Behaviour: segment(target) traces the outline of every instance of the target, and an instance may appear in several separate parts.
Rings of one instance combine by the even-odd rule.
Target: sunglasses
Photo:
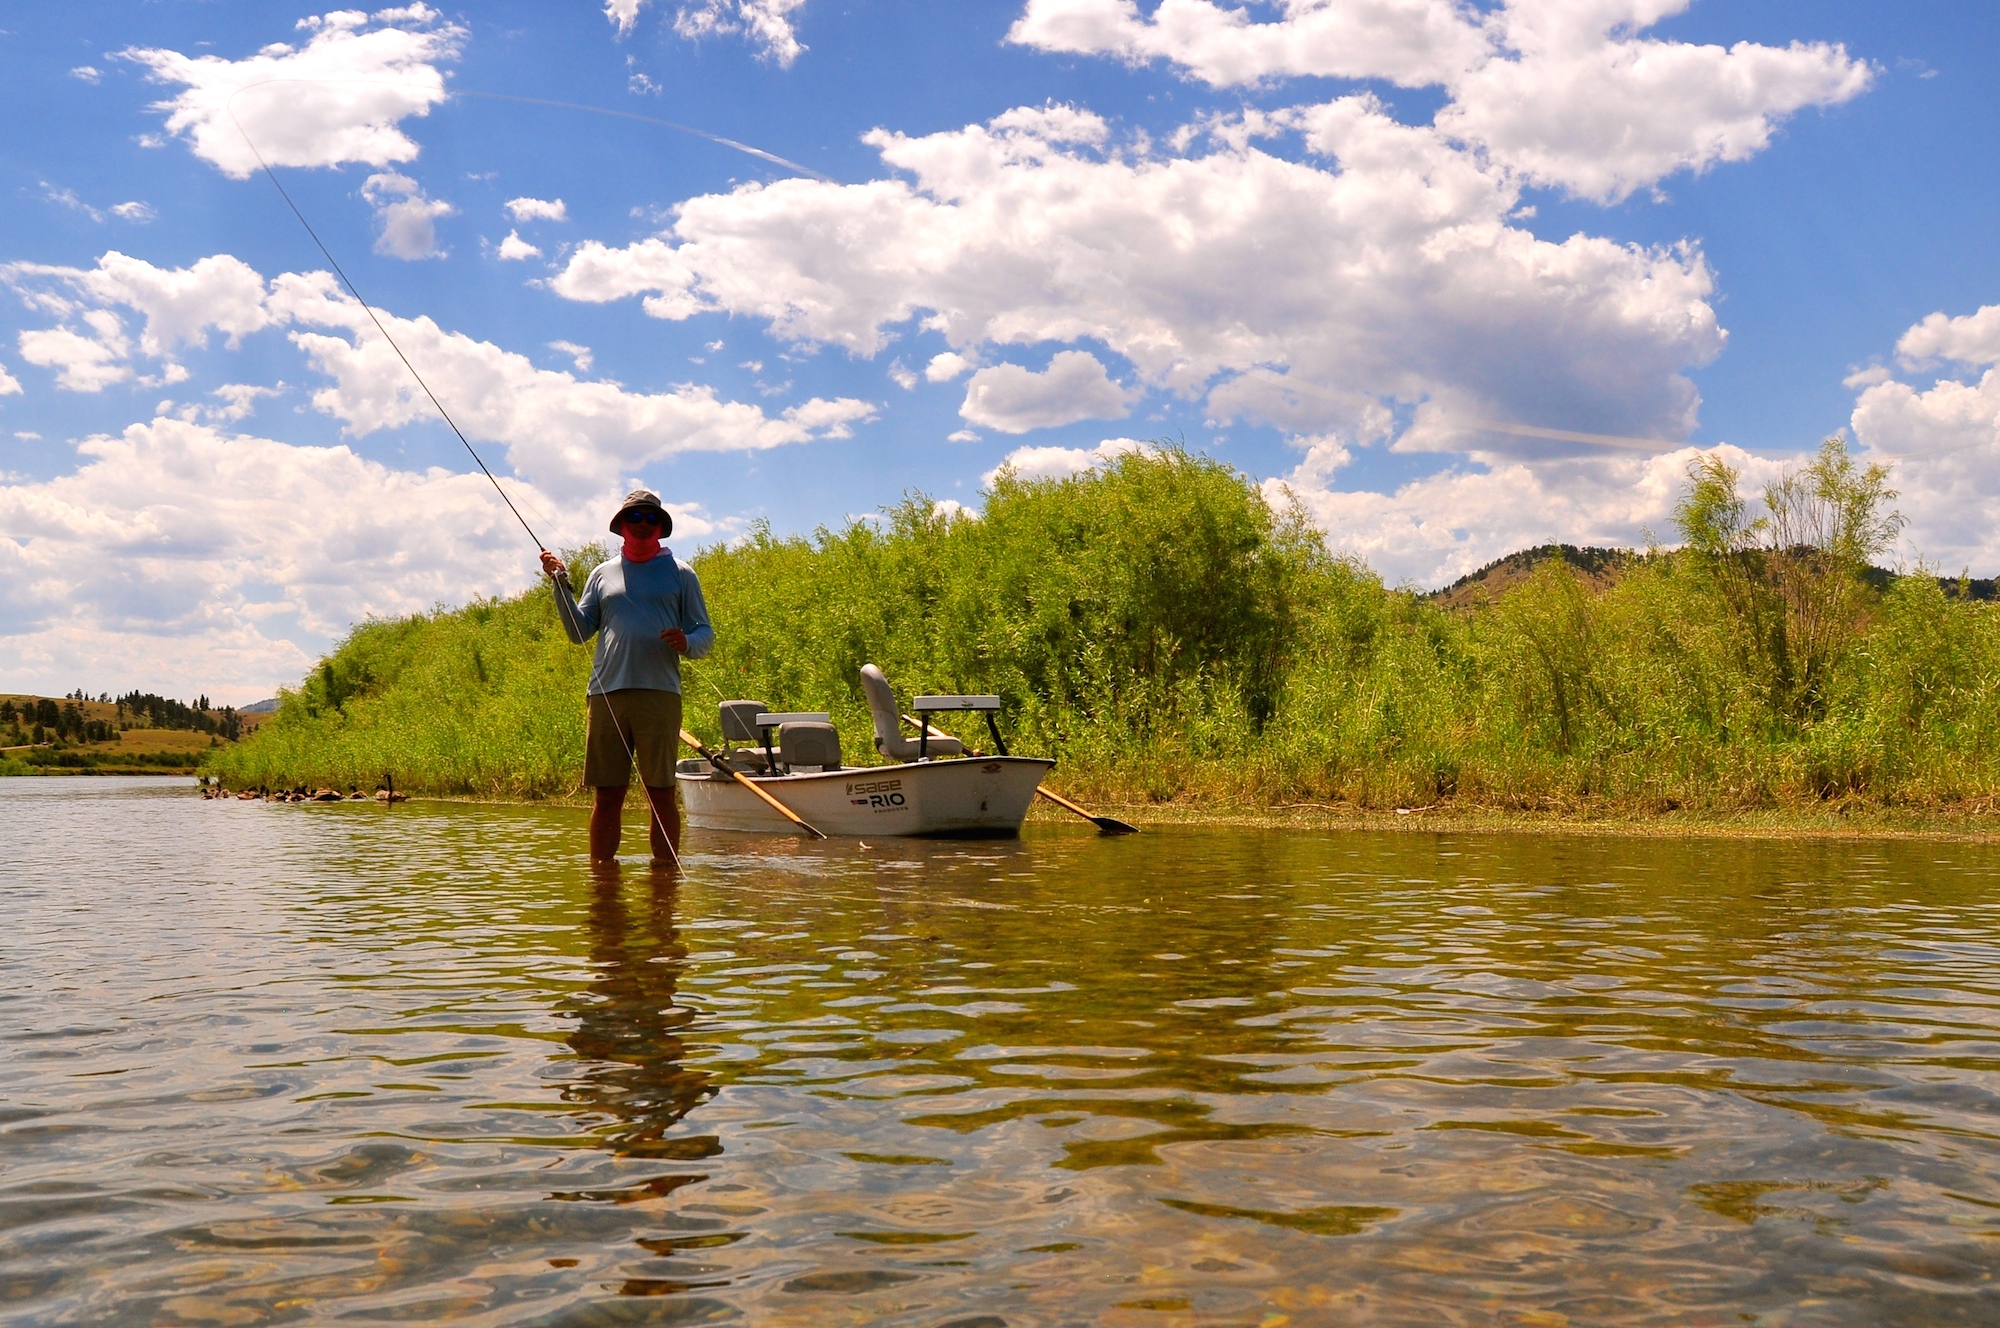
[[[635,522],[656,525],[661,524],[661,519],[658,513],[643,511],[635,511],[624,514],[621,520],[621,524]]]

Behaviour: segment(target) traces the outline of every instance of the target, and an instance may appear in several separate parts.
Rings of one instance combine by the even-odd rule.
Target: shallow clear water
[[[1999,1321],[2000,849],[1977,844],[1669,842],[1555,837],[1162,830],[1122,840],[1038,826],[1020,843],[797,842],[693,834],[679,886],[632,865],[610,882],[583,867],[580,815],[560,810],[201,802],[184,782],[6,779],[0,795],[0,1321],[23,1324],[341,1322],[899,1324],[1650,1323],[1905,1324]]]

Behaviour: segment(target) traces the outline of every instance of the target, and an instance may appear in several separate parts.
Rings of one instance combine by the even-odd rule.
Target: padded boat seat
[[[805,767],[827,770],[841,769],[841,749],[837,731],[831,723],[807,721],[794,721],[781,724],[778,729],[777,756],[783,765],[795,771]]]
[[[911,762],[919,759],[920,745],[918,738],[902,736],[899,710],[887,679],[878,667],[870,663],[862,666],[859,672],[864,692],[867,698],[875,731],[874,746],[883,756],[897,762]],[[964,744],[955,738],[933,736],[922,749],[931,758],[959,757],[965,754]]]
[[[722,735],[725,745],[743,744],[753,746],[761,744],[761,737],[755,721],[758,714],[769,710],[764,702],[751,700],[725,700],[719,705]]]

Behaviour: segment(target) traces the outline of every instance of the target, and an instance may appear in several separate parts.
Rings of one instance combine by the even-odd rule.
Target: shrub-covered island
[[[686,669],[690,727],[713,739],[718,698],[755,697],[778,709],[831,709],[852,762],[875,761],[857,666],[878,662],[900,691],[1002,694],[1013,748],[1058,758],[1057,787],[1114,801],[1223,801],[1238,807],[1313,802],[1375,808],[1445,805],[1528,811],[1736,810],[1825,804],[1964,809],[2000,791],[2000,616],[1935,575],[1885,575],[1870,567],[1899,529],[1882,469],[1859,467],[1837,439],[1766,494],[1756,519],[1729,468],[1712,459],[1694,468],[1675,515],[1681,547],[1574,561],[1552,557],[1489,598],[1436,597],[1388,587],[1357,560],[1335,556],[1298,511],[1272,510],[1253,483],[1224,465],[1170,448],[1060,481],[999,477],[977,517],[913,496],[876,521],[789,539],[762,530],[695,556],[720,637],[714,655]],[[250,740],[214,753],[207,769],[234,784],[370,786],[388,772],[410,791],[533,798],[571,793],[580,773],[589,653],[565,640],[545,586],[513,598],[357,627]],[[570,552],[585,567],[602,549]]]

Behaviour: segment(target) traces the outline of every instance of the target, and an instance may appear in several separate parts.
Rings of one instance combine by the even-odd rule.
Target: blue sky
[[[9,7],[5,13],[0,281],[0,690],[159,688],[250,700],[294,679],[351,622],[526,585],[532,551],[325,268],[221,108],[231,108],[319,232],[552,543],[585,539],[630,482],[657,487],[677,510],[682,553],[764,521],[792,533],[866,514],[914,489],[973,509],[997,466],[1057,476],[1167,436],[1241,467],[1391,579],[1429,586],[1530,542],[1634,543],[1663,532],[1681,474],[1698,451],[1719,449],[1756,485],[1832,431],[1897,467],[1909,563],[2000,571],[1993,458],[2000,449],[2000,251],[1994,244],[2000,10],[1985,4],[1902,6],[1655,0],[1289,0],[1017,0],[978,7],[784,0],[616,1],[350,11],[212,2]],[[797,163],[798,169],[632,115],[677,122]],[[578,102],[617,116],[503,99]]]

